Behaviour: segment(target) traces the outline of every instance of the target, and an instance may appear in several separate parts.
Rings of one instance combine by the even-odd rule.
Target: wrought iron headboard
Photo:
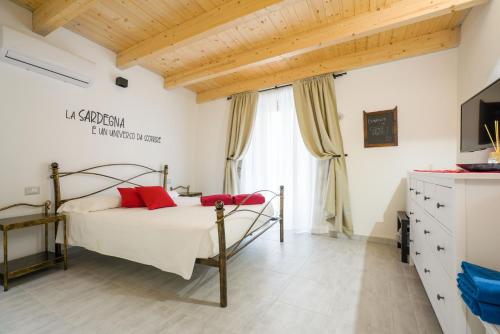
[[[130,163],[116,163],[99,165],[71,172],[60,172],[58,163],[54,162],[51,165],[52,174],[49,176],[53,181],[54,193],[55,211],[64,203],[68,201],[87,197],[106,191],[122,184],[128,184],[136,186],[142,186],[142,185],[132,181],[142,176],[157,173],[163,174],[163,186],[167,191],[168,165],[164,165],[163,170],[156,170],[150,167],[138,164]],[[83,195],[65,199],[61,199],[61,188],[60,179],[72,175],[93,175],[117,181],[117,183],[99,189]],[[140,168],[144,171],[129,178],[122,178],[100,173],[94,170],[109,167],[114,167],[117,166],[131,166]]]

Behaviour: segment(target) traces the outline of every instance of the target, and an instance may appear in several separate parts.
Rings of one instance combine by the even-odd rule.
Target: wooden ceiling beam
[[[35,10],[34,10],[32,19],[33,31],[41,35],[45,36],[74,19],[92,6],[97,0],[47,0]]]
[[[266,88],[289,83],[301,79],[326,73],[346,71],[368,66],[426,54],[452,48],[458,46],[460,37],[460,28],[454,28],[412,38],[391,44],[345,55],[338,57],[332,57],[312,64],[274,73],[266,76],[239,82],[226,86],[197,93],[197,102],[200,103],[225,97],[241,92]]]
[[[240,18],[281,2],[282,0],[234,0],[215,8],[199,16],[168,29],[129,48],[119,53],[117,57],[117,66],[123,69],[140,63],[157,55],[182,46],[192,43],[229,26],[238,24]]]
[[[236,54],[230,53],[199,66],[195,66],[191,69],[171,76],[166,76],[165,83],[166,88],[172,88],[180,86],[185,86],[236,72],[251,66],[261,65],[314,50],[349,41],[384,31],[448,14],[454,11],[463,10],[487,2],[487,0],[403,0],[393,4],[387,8],[361,14],[305,31],[301,33],[292,33],[287,36],[274,41],[266,45]]]

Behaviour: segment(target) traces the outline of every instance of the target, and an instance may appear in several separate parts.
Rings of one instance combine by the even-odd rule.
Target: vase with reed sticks
[[[486,124],[484,124],[484,126],[487,132],[494,149],[494,151],[489,153],[488,162],[489,163],[500,163],[500,146],[499,125],[499,121],[495,119],[494,123],[495,129],[495,140],[493,140],[493,138]]]

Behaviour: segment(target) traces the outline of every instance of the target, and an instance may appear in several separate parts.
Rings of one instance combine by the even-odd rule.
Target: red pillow
[[[215,205],[217,201],[221,201],[226,205],[231,205],[233,204],[233,200],[232,195],[226,194],[216,194],[218,195],[214,195],[204,196],[200,197],[200,201],[203,207],[204,206],[213,206]]]
[[[146,206],[144,202],[139,195],[139,194],[136,189],[137,188],[117,188],[121,196],[121,207],[129,208],[144,207]]]
[[[258,193],[254,194],[241,194],[233,196],[233,201],[235,205],[251,205],[262,204],[266,202],[265,198],[262,194]],[[246,199],[244,203],[242,202]]]
[[[146,187],[137,187],[135,188],[139,194],[139,195],[150,211],[151,210],[166,207],[173,207],[177,206],[176,204],[168,194],[163,187],[159,186],[150,186]]]

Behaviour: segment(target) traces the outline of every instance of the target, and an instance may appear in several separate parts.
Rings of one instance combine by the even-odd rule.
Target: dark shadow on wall
[[[376,222],[371,232],[371,236],[378,236],[387,234],[386,229],[388,225],[392,227],[392,231],[396,232],[396,226],[397,212],[405,209],[406,203],[406,191],[407,185],[406,178],[402,178],[399,183],[391,197],[390,201],[384,211],[383,218],[383,222]]]
[[[397,223],[397,212],[401,210],[405,210],[406,206],[406,196],[407,182],[406,178],[402,178],[399,183],[394,192],[384,212],[384,222],[388,223],[392,226],[394,231],[396,231]]]

